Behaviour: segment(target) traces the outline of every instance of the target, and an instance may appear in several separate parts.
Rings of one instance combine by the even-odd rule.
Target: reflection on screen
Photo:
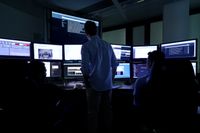
[[[118,60],[130,60],[131,48],[130,46],[120,45],[111,45],[113,49],[115,55],[117,59]]]
[[[143,63],[144,64],[133,64],[133,78],[139,78],[144,76],[148,74],[149,72],[148,67],[147,69],[147,64]]]
[[[190,40],[188,41],[183,41],[177,42],[167,43],[161,44],[161,51],[163,51],[165,55],[165,58],[196,58],[196,40]]]
[[[64,52],[65,60],[81,60],[81,49],[82,45],[64,45]]]
[[[0,39],[0,55],[5,56],[15,56],[26,57],[30,57],[30,46],[31,42],[23,41],[14,40],[6,39]]]
[[[142,58],[140,59],[144,58],[148,58],[148,52],[153,52],[151,51],[157,50],[157,46],[133,46],[133,59],[137,59]]]
[[[119,63],[119,67],[118,65],[116,72],[115,79],[119,79],[130,78],[130,63]]]
[[[44,61],[43,63],[45,64],[46,72],[46,77],[61,77],[62,76],[61,63],[62,62],[48,62]]]
[[[34,43],[34,59],[38,59],[51,60],[62,60],[62,45],[45,44],[42,44]]]

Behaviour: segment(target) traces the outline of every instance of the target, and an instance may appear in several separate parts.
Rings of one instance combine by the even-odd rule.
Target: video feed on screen
[[[125,79],[130,78],[130,63],[119,63],[119,67],[118,65],[116,72],[115,79]]]
[[[165,43],[161,44],[161,51],[164,52],[165,56],[165,58],[183,59],[195,59],[197,58],[196,47],[196,40],[188,40],[184,41],[174,42],[169,43]]]
[[[46,44],[42,44],[34,43],[34,59],[47,60],[62,60],[62,45]]]
[[[52,59],[53,56],[52,49],[38,49],[39,59]]]

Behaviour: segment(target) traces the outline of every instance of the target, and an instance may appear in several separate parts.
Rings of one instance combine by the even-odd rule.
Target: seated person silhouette
[[[192,130],[192,125],[193,119],[196,113],[197,107],[197,89],[198,87],[195,78],[194,73],[191,62],[188,60],[181,60],[165,59],[159,60],[158,55],[156,57],[157,60],[153,62],[150,68],[150,72],[148,76],[140,82],[139,78],[134,87],[134,102],[136,107],[139,108],[140,115],[143,123],[141,123],[145,125],[152,130],[155,129],[159,132],[164,133],[179,132]],[[153,51],[149,56],[148,61],[150,58],[152,53],[157,53]]]
[[[154,50],[156,51],[153,51],[148,53],[147,64],[148,69],[149,73],[146,75],[140,78],[136,79],[135,83],[134,84],[134,89],[133,87],[134,91],[133,93],[134,97],[134,103],[137,107],[137,104],[139,107],[140,103],[140,94],[146,87],[150,78],[151,74],[152,67],[156,65],[154,64],[157,64],[163,62],[165,57],[164,58],[164,53]]]
[[[151,77],[152,69],[155,65],[156,64],[158,64],[164,61],[165,55],[161,52],[156,50],[148,53],[147,64],[146,63],[148,70],[148,74],[142,77],[136,79],[136,80],[133,87],[133,97],[134,95],[133,103],[137,113],[136,115],[137,119],[136,117],[137,124],[139,123],[138,127],[139,126],[141,128],[140,126],[142,126],[142,129],[139,129],[140,130],[152,130],[145,127],[147,126],[147,122],[146,122],[148,119],[145,111],[144,107],[146,107],[146,105],[145,101],[148,100],[147,95],[148,95],[148,91],[150,91],[149,85],[149,81]],[[143,129],[144,128],[146,129]]]
[[[61,88],[58,87],[52,83],[46,82],[46,71],[45,64],[42,62],[38,60],[34,60],[29,63],[29,80],[33,83],[34,83],[36,87],[33,91],[34,99],[35,100],[33,104],[34,104],[36,109],[35,112],[37,112],[37,117],[38,119],[37,124],[40,131],[42,130],[46,130],[52,131],[54,127],[53,127],[56,122],[56,121],[58,118],[57,105],[59,102],[62,96],[62,92]]]
[[[4,112],[4,116],[5,120],[3,122],[4,126],[1,128],[10,127],[3,130],[11,133],[10,129],[11,130],[15,129],[16,132],[22,132],[27,130],[23,127],[30,128],[31,128],[31,118],[29,117],[32,112],[32,104],[30,104],[31,99],[30,97],[31,91],[34,87],[34,85],[27,81],[27,71],[28,65],[26,60],[14,59],[1,59],[0,64],[0,69],[1,77],[0,75],[1,88],[0,92],[1,104],[2,109],[3,108]]]

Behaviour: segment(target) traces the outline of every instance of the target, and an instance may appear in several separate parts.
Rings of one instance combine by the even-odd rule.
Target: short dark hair
[[[97,33],[97,28],[96,24],[92,21],[87,21],[84,26],[85,32],[86,34],[90,35],[90,36],[98,34]]]
[[[165,54],[163,52],[156,50],[153,51],[148,53],[148,60],[155,62],[159,62],[164,60],[165,58]]]

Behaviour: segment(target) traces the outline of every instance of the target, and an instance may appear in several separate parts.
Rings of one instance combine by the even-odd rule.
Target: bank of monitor
[[[36,43],[34,43],[33,46],[34,59],[45,60],[62,60],[63,58],[63,52],[62,45],[52,44]]]
[[[64,60],[67,61],[80,61],[81,59],[81,51],[82,45],[80,44],[67,44],[65,45],[64,46]]]
[[[131,50],[131,46],[123,45],[112,44],[111,46],[112,46],[114,53],[118,61],[119,60],[130,61]]]
[[[97,26],[98,34],[100,34],[100,22],[96,20],[88,19],[81,17],[70,15],[54,11],[52,11],[51,14],[51,24],[50,22],[51,30],[51,41],[52,43],[67,44],[75,44],[79,43],[81,44],[87,41],[88,40],[85,34],[84,25],[86,22],[86,21],[90,20],[94,22],[95,22],[96,26]]]
[[[175,41],[177,42],[162,43],[161,46],[161,51],[164,52],[165,56],[165,58],[176,59],[196,59],[197,57],[197,40],[195,39],[190,39],[192,40]]]
[[[0,57],[7,58],[20,58],[29,59],[30,57],[30,50],[31,42],[29,41],[11,40],[13,39],[4,39],[0,38]]]
[[[132,50],[133,48],[133,59],[143,59],[148,58],[148,52],[151,52],[158,49],[158,46],[154,45],[156,46],[151,45],[153,46],[149,45],[147,46],[133,46]]]
[[[54,78],[57,77],[61,78],[62,77],[62,73],[61,62],[57,61],[56,62],[54,61],[55,62],[49,61],[43,61],[44,65],[45,63],[46,73],[46,77]]]
[[[120,62],[117,68],[116,73],[116,74],[114,78],[117,79],[130,79],[130,63],[121,62],[121,64]]]

